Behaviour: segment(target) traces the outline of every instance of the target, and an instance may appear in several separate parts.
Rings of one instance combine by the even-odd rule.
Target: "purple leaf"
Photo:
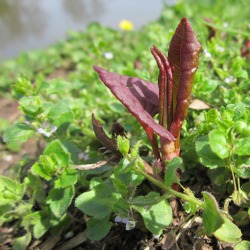
[[[171,141],[175,141],[175,139],[171,133],[156,122],[152,117],[158,112],[159,100],[158,86],[150,82],[145,81],[141,79],[132,77],[124,76],[114,73],[109,72],[99,67],[94,66],[95,72],[96,70],[99,76],[102,81],[111,91],[118,100],[128,109],[130,113],[134,115],[146,131],[151,130],[156,133],[161,137]]]

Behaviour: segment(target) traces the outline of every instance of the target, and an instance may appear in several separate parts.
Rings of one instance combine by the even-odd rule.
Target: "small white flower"
[[[5,161],[10,162],[13,158],[13,156],[8,154],[8,156],[7,154],[4,158]]]
[[[125,227],[127,231],[130,230],[134,229],[135,225],[135,221],[131,220],[128,220],[126,224],[126,227]]]
[[[134,228],[136,223],[133,219],[134,218],[124,217],[123,218],[118,215],[118,216],[115,217],[114,221],[118,223],[122,223],[126,225],[125,228],[126,230],[130,230]]]
[[[157,235],[153,234],[153,238],[156,239],[160,239],[158,238],[162,235]]]
[[[230,77],[225,78],[225,83],[230,83],[234,82],[234,77],[232,76],[228,76]]]
[[[203,52],[205,57],[211,59],[209,58],[213,58],[212,57],[211,53],[206,50],[208,49],[204,49],[204,51]]]
[[[37,131],[37,132],[46,136],[46,137],[50,137],[52,133],[54,133],[57,129],[57,127],[47,122],[44,122],[42,127],[38,128]]]
[[[82,152],[81,151],[78,155],[78,159],[81,160],[88,160],[89,158],[89,154],[86,154]]]
[[[218,52],[224,52],[225,49],[223,47],[218,45],[217,47],[216,45],[216,48]]]
[[[108,59],[109,60],[113,59],[113,57],[114,57],[112,52],[104,52],[103,54],[104,58]]]
[[[58,96],[56,95],[58,94],[51,94],[50,97],[52,100],[56,100]]]
[[[228,27],[229,26],[228,22],[224,22],[223,25],[224,27]]]
[[[74,236],[74,232],[72,231],[70,231],[68,232],[64,235],[65,240],[66,239],[68,239],[73,237]]]

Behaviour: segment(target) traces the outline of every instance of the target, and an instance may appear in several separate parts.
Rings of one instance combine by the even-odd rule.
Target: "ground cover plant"
[[[179,2],[173,7],[165,7],[159,20],[151,23],[139,31],[115,31],[95,23],[90,25],[84,33],[72,32],[68,40],[52,46],[45,51],[38,51],[22,55],[18,58],[4,63],[0,70],[1,102],[11,103],[14,111],[17,99],[19,110],[1,118],[1,170],[8,159],[14,158],[0,177],[0,221],[1,227],[0,246],[9,249],[145,249],[214,249],[249,249],[249,236],[250,156],[249,42],[250,32],[247,2],[243,0],[238,2],[205,1],[199,3],[192,1]],[[189,70],[191,78],[178,79],[179,69]],[[181,62],[187,63],[187,69],[175,61],[179,54]],[[187,37],[191,39],[190,49],[184,41]],[[100,79],[106,84],[110,91],[101,83]],[[187,113],[187,103],[191,102]],[[188,91],[182,91],[181,85]]]

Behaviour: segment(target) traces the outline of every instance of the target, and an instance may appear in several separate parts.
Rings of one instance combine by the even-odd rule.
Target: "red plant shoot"
[[[95,66],[94,67],[103,83],[109,88],[114,95],[136,118],[140,123],[146,132],[153,149],[154,157],[162,163],[162,173],[164,170],[165,160],[170,160],[180,155],[180,133],[182,125],[187,115],[193,82],[195,73],[198,67],[198,60],[201,47],[187,19],[182,18],[171,40],[167,58],[156,46],[151,47],[151,52],[155,59],[159,68],[158,87],[156,84],[137,78],[125,76],[109,72],[99,67]],[[154,121],[153,116],[159,112],[159,124]],[[156,135],[160,137],[160,150],[157,142]]]

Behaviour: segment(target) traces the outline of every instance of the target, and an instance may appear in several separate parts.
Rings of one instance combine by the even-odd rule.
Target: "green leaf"
[[[166,171],[165,172],[164,180],[166,187],[170,187],[173,183],[179,183],[179,178],[177,172],[176,174],[176,170],[179,168],[181,168],[182,163],[182,159],[180,157],[176,157],[171,160],[171,161],[167,163]]]
[[[47,155],[52,155],[56,156],[57,162],[58,160],[58,165],[64,166],[68,164],[69,162],[70,156],[70,152],[68,152],[67,147],[66,149],[60,140],[54,140],[48,145],[44,151],[44,154]]]
[[[114,175],[115,177],[113,181],[114,185],[116,188],[123,196],[131,192],[139,185],[140,185],[144,178],[143,176],[136,173],[134,173],[133,169],[135,162],[135,161],[130,162],[130,161],[125,158],[123,158],[114,169]]]
[[[172,212],[171,206],[170,205],[166,200],[162,200],[162,201],[154,205],[149,208],[146,208],[138,206],[133,206],[134,209],[140,213],[143,218],[146,228],[152,233],[156,235],[158,235],[162,234],[162,230],[168,226],[171,222],[173,217]]]
[[[241,187],[241,188],[247,195],[249,199],[250,197],[250,181],[243,183]]]
[[[228,157],[230,153],[230,148],[228,144],[227,139],[225,135],[225,132],[223,132],[217,129],[213,129],[209,134],[209,143],[213,152],[214,152],[219,158],[224,159]]]
[[[90,218],[87,222],[87,238],[91,240],[98,241],[104,238],[109,232],[111,228],[112,224],[109,220],[109,218],[107,217],[100,220],[94,218]]]
[[[213,187],[213,191],[218,192],[223,195],[226,193],[228,187],[228,183],[231,179],[232,177],[231,172],[228,168],[222,167],[218,167],[220,168],[211,169],[207,174],[212,183]]]
[[[234,246],[234,250],[249,250],[250,248],[250,242],[245,240],[244,240],[240,242]]]
[[[70,155],[69,162],[71,164],[79,164],[80,162],[78,156],[81,152],[82,153],[81,149],[80,149],[73,143],[65,139],[61,139],[63,140],[60,140],[60,142],[62,146]]]
[[[160,202],[163,198],[161,197],[159,193],[153,192],[151,192],[144,196],[142,195],[138,196],[131,200],[129,200],[129,203],[136,206],[143,206],[141,207],[147,206],[151,206],[155,204]]]
[[[128,139],[124,137],[119,135],[117,138],[117,146],[119,150],[124,157],[126,157],[129,151],[130,147],[130,143]]]
[[[45,199],[45,195],[46,189],[44,189],[44,184],[39,176],[35,175],[31,172],[29,172],[27,177],[25,177],[24,181],[26,188],[26,192],[28,196],[29,196],[31,200],[35,200],[39,203],[43,203]]]
[[[31,170],[34,175],[37,175],[44,179],[48,181],[51,180],[54,175],[54,173],[56,169],[56,164],[53,158],[49,156],[45,155],[41,155],[39,158],[39,162],[37,162],[32,166]]]
[[[55,94],[61,94],[62,92],[70,89],[70,83],[68,82],[56,79],[52,79],[54,80],[50,80],[45,89],[46,90],[46,94],[48,95]],[[44,85],[47,83],[43,83]]]
[[[236,160],[234,171],[239,177],[243,178],[247,179],[245,178],[250,178],[250,158],[248,157],[242,157],[244,158],[240,158]]]
[[[240,229],[232,222],[228,219],[227,218],[223,218],[224,220],[223,224],[214,232],[214,236],[218,239],[224,242],[231,243],[236,243],[240,241],[241,239],[242,234]]]
[[[74,196],[75,192],[74,186],[68,186],[68,187],[61,189],[52,189],[49,193],[48,197],[47,198],[47,204],[49,204],[51,210],[54,215],[58,218],[62,217],[63,213],[64,214],[71,203]]]
[[[25,97],[27,96],[23,97],[22,97],[19,102],[20,107],[24,114],[31,116],[36,116],[42,112],[43,112],[42,102],[40,98],[41,97],[35,96],[31,96]]]
[[[23,217],[21,226],[22,225],[26,230],[30,230],[30,226],[33,226],[33,236],[37,239],[38,239],[44,235],[47,232],[51,225],[51,221],[50,214],[45,210],[41,211],[38,211],[27,215]]]
[[[27,233],[24,235],[20,237],[14,239],[14,241],[12,249],[15,250],[20,250],[27,249],[27,245],[28,246],[30,242],[32,237],[31,234],[32,233],[27,232],[29,233]]]
[[[55,125],[58,127],[62,124],[67,122],[71,122],[73,118],[73,115],[69,107],[68,102],[67,100],[61,100],[61,101],[56,104],[56,105],[51,108],[48,114],[48,118],[52,120],[54,125]]]
[[[210,235],[220,228],[224,222],[223,217],[222,219],[221,213],[219,209],[218,205],[214,197],[210,193],[206,192],[202,192],[204,198],[203,215],[202,220],[203,218],[203,224],[207,234]]]
[[[196,151],[199,157],[199,161],[205,166],[211,169],[212,169],[225,166],[224,161],[219,158],[211,149],[210,145],[209,144],[208,137],[207,135],[201,137],[196,140],[196,144],[195,145]]]
[[[0,175],[0,205],[4,205],[9,203],[16,202],[21,200],[24,194],[24,186],[16,181],[4,176]]]
[[[99,184],[93,187],[92,184],[93,189],[78,196],[75,202],[75,206],[88,215],[93,216],[97,219],[102,219],[110,215],[113,206],[118,200],[113,193],[112,189],[107,185],[104,183],[99,183]]]
[[[13,215],[10,214],[10,213],[13,209],[14,206],[8,203],[9,204],[0,205],[0,228],[4,223],[9,222],[13,220]],[[0,199],[1,201],[1,197]]]
[[[246,138],[241,138],[235,139],[234,144],[235,150],[235,154],[239,155],[240,156],[250,156],[250,137],[244,137]]]
[[[211,123],[215,123],[218,119],[220,116],[220,114],[218,110],[214,108],[209,110],[208,111],[206,114],[206,122]]]
[[[192,202],[186,202],[183,204],[182,205],[186,213],[195,213],[197,210],[197,206]]]
[[[33,95],[34,89],[34,87],[31,82],[28,78],[24,76],[19,76],[21,77],[18,77],[16,82],[14,86],[13,87],[14,92],[17,98],[19,98],[26,95]]]
[[[3,139],[6,143],[21,142],[23,142],[27,141],[30,137],[32,137],[34,133],[34,129],[32,128],[28,125],[24,123],[18,123],[14,125],[13,125],[6,129],[4,134]]]
[[[238,70],[240,71],[236,72],[235,77],[240,78],[248,79],[248,72],[245,70]]]
[[[59,177],[55,182],[55,188],[64,188],[73,185],[77,182],[77,172],[76,170],[69,167],[64,170],[63,171]]]

